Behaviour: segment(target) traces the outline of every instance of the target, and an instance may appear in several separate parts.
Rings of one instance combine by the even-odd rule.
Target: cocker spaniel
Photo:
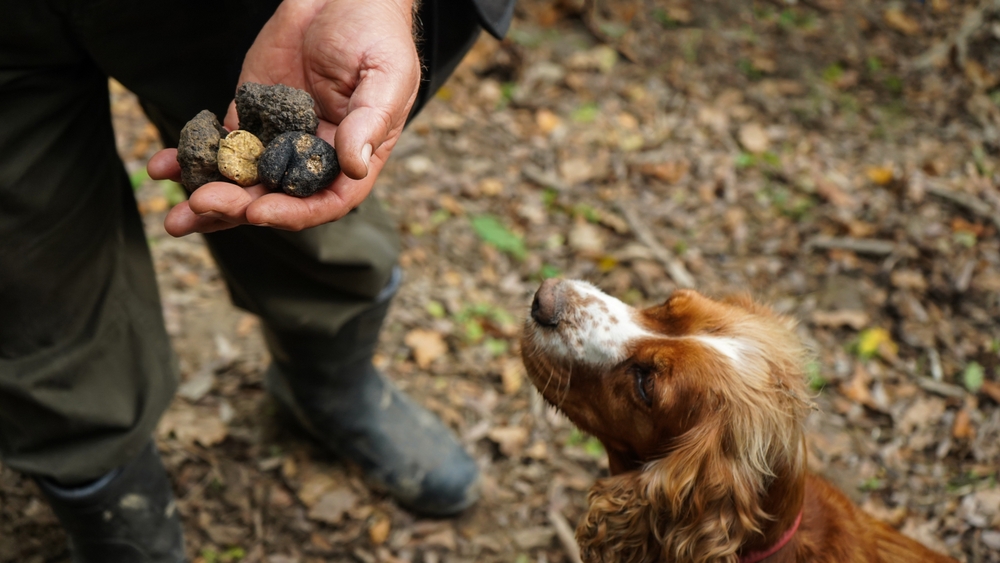
[[[812,406],[803,375],[806,355],[790,320],[743,296],[714,301],[692,290],[677,290],[661,305],[636,310],[583,281],[546,280],[537,292],[522,337],[522,355],[528,374],[545,399],[605,445],[611,476],[598,481],[590,491],[588,508],[575,533],[585,563],[876,563],[922,563],[953,562],[861,511],[827,481],[807,471],[803,419]]]

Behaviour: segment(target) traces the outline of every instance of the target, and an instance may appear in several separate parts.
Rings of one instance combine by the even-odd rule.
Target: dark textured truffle
[[[268,85],[246,82],[239,87],[235,99],[236,108],[239,118],[239,128],[254,133],[266,146],[278,135],[286,132],[301,131],[315,135],[319,122],[313,107],[314,103],[312,97],[304,91],[284,85]]]
[[[227,181],[225,177],[219,172],[217,164],[217,155],[220,139],[227,135],[227,131],[220,125],[215,114],[208,110],[203,110],[187,123],[180,132],[177,159],[181,169],[181,182],[188,191],[192,192],[205,183],[216,181]]]
[[[266,147],[257,164],[259,179],[268,189],[284,191],[286,194],[298,197],[305,197],[330,184],[340,171],[335,149],[323,139],[300,131],[284,133],[273,139]]]

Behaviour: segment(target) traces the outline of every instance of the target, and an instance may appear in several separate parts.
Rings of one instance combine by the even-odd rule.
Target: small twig
[[[847,250],[863,254],[877,255],[882,256],[891,254],[897,250],[897,244],[891,241],[876,239],[846,238],[845,237],[817,237],[808,241],[804,247],[808,250],[816,249],[829,250],[833,249],[842,250]]]
[[[928,348],[927,352],[930,365],[930,370],[933,382],[943,382],[943,369],[940,357],[940,355],[935,348]]]
[[[923,70],[933,67],[946,58],[952,47],[956,49],[956,57],[959,68],[964,67],[968,50],[968,41],[971,35],[983,25],[986,13],[1000,9],[1000,3],[996,0],[985,0],[980,6],[966,13],[959,27],[952,36],[936,44],[910,61],[907,66],[911,70]]]
[[[673,256],[671,252],[658,242],[648,227],[631,207],[619,201],[617,207],[641,243],[648,247],[652,253],[662,264],[673,281],[680,287],[691,288],[695,286],[695,281],[682,262]]]
[[[932,379],[924,377],[917,377],[915,380],[918,385],[925,390],[942,396],[956,398],[960,399],[966,397],[967,393],[965,389],[956,385],[936,381]]]
[[[938,185],[929,183],[926,187],[926,192],[951,202],[965,208],[974,213],[992,221],[1000,230],[1000,214],[990,205],[972,195]]]
[[[564,191],[568,188],[558,177],[555,173],[541,169],[542,168],[532,164],[526,164],[522,169],[522,174],[524,178],[538,185],[543,187],[556,189],[558,191]]]
[[[548,519],[553,527],[558,538],[563,546],[565,554],[572,563],[582,563],[579,547],[576,541],[574,531],[564,516],[556,510],[550,509],[548,512]]]

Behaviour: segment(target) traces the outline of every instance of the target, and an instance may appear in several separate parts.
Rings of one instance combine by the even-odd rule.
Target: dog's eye
[[[647,406],[651,406],[652,402],[654,379],[652,371],[642,366],[634,366],[632,371],[635,381],[638,396]]]

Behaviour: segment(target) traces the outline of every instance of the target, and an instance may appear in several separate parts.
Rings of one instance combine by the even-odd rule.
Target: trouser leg
[[[0,454],[5,464],[17,470],[67,481],[93,479],[137,456],[175,390],[176,372],[163,323],[151,261],[128,178],[116,152],[108,102],[107,80],[68,30],[69,21],[44,2],[5,3],[5,32],[0,39]]]

